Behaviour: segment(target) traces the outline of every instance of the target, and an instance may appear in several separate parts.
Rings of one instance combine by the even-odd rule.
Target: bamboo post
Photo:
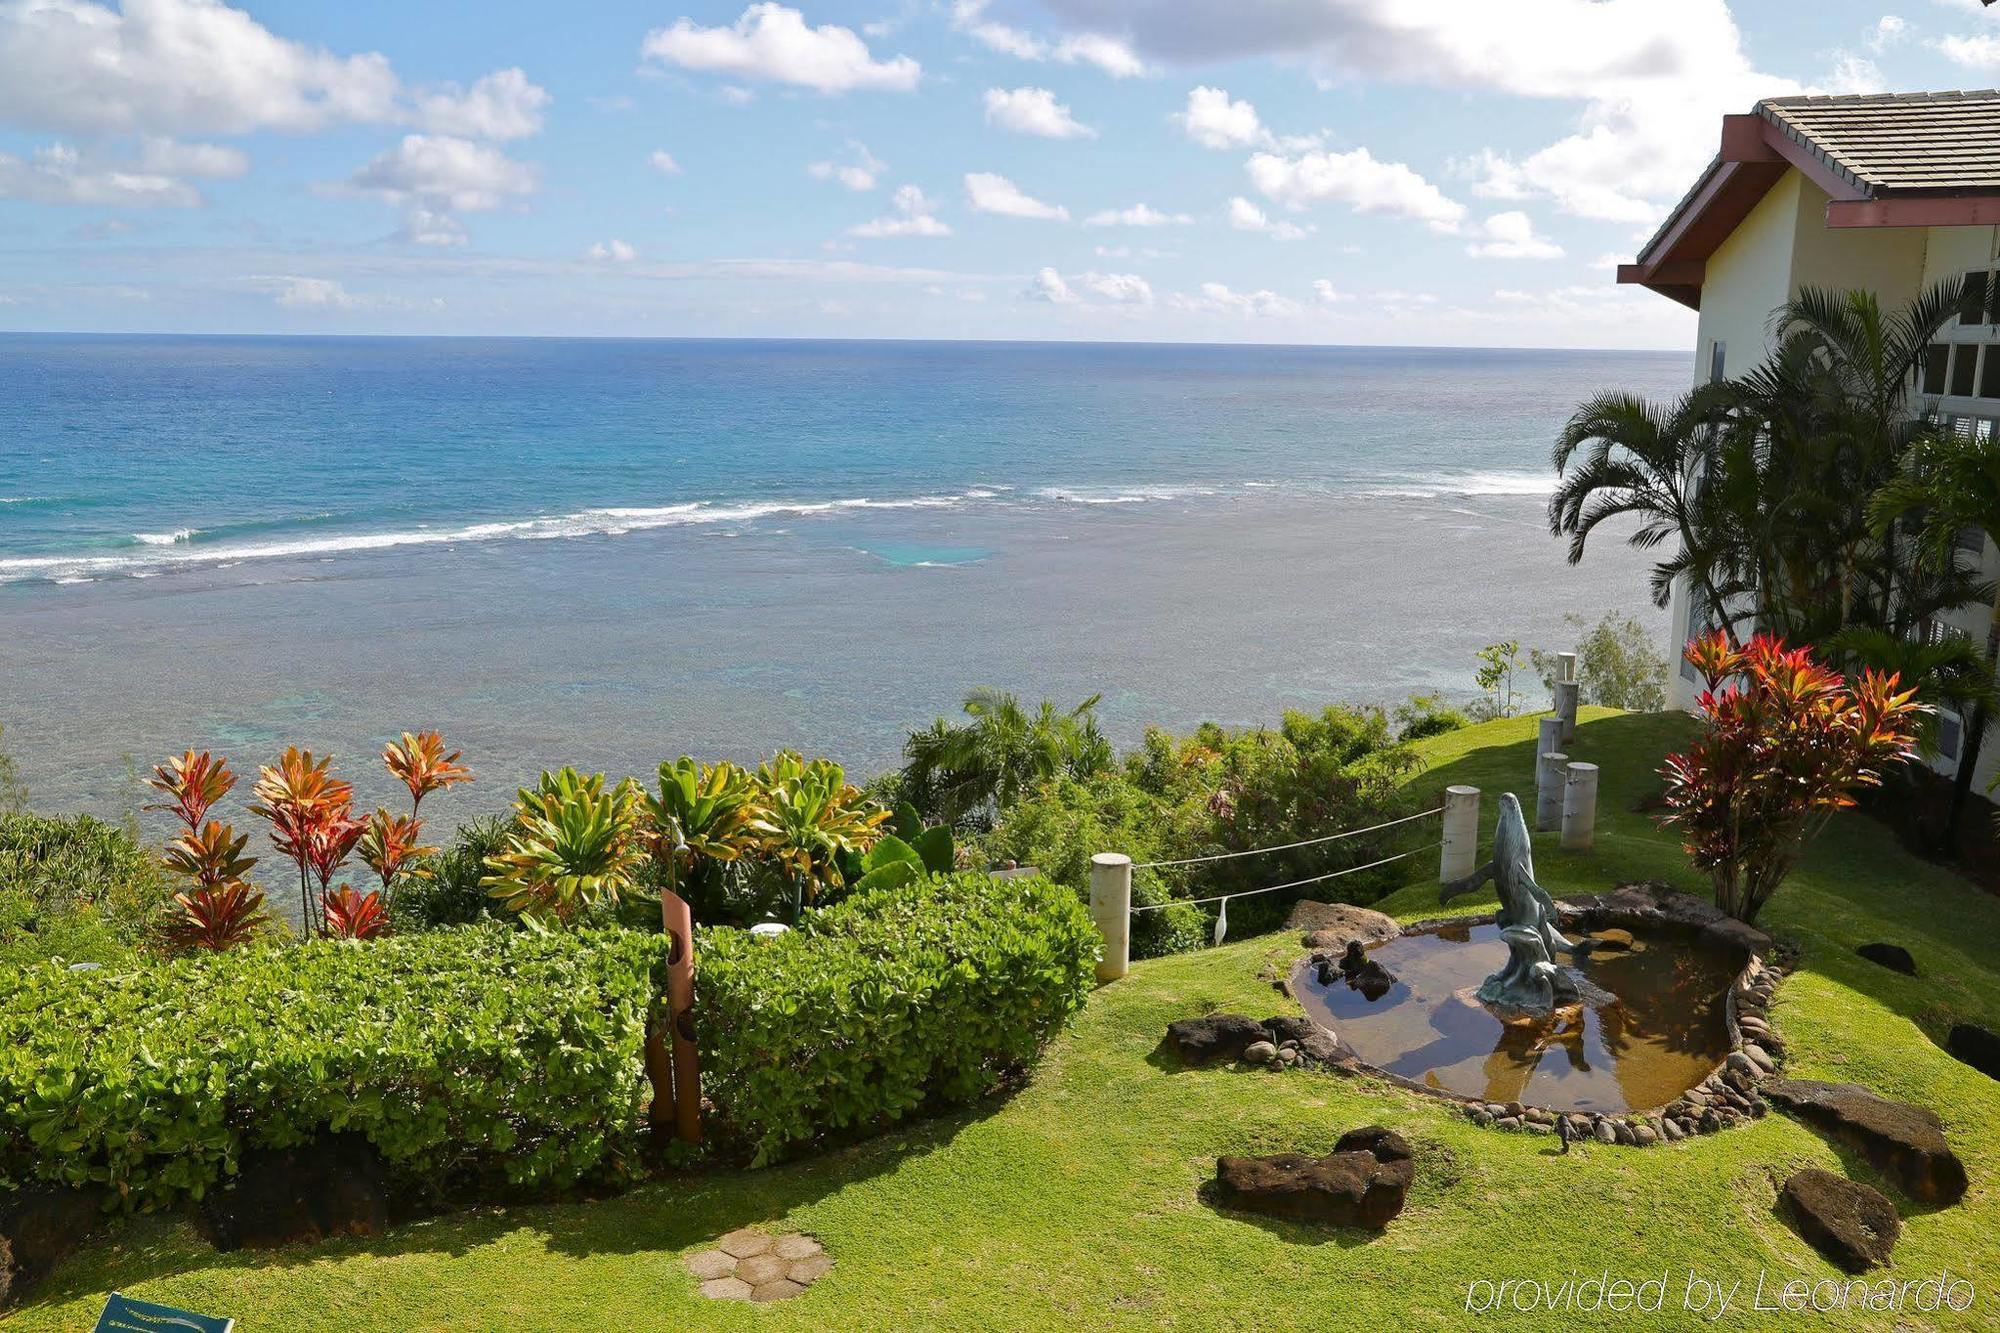
[[[1562,816],[1567,756],[1560,752],[1552,751],[1543,754],[1537,790],[1536,830],[1543,831],[1559,828]]]
[[[1560,722],[1562,745],[1575,741],[1580,693],[1580,684],[1572,679],[1556,682],[1554,690],[1555,710]]]
[[[701,1141],[699,1057],[694,1036],[692,1013],[694,994],[694,946],[692,916],[688,904],[671,890],[661,890],[662,928],[672,942],[668,971],[669,1032],[671,1037],[672,1091],[676,1136],[683,1142],[697,1143]],[[660,1100],[656,1082],[655,1105]]]
[[[1104,940],[1104,954],[1096,969],[1097,980],[1102,984],[1125,977],[1129,971],[1132,862],[1128,855],[1107,852],[1093,855],[1091,870],[1091,914]]]
[[[1442,824],[1442,838],[1439,877],[1440,883],[1450,883],[1470,875],[1476,864],[1481,794],[1479,787],[1453,785],[1446,788]]]
[[[1542,769],[1541,756],[1553,751],[1560,750],[1562,746],[1561,721],[1559,714],[1552,713],[1539,720],[1531,777],[1536,789],[1540,790]]]
[[[1560,846],[1565,850],[1586,851],[1593,847],[1599,773],[1597,765],[1580,761],[1567,764],[1564,788]]]

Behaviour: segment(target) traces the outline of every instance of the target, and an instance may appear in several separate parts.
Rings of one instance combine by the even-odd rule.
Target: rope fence
[[[1377,868],[1443,846],[1440,840],[1365,864],[1319,875],[1255,889],[1238,891],[1197,899],[1172,899],[1162,903],[1134,906],[1130,910],[1133,915],[1180,905],[1202,905],[1296,888],[1331,880]]]
[[[1441,805],[1432,809],[1367,827],[1279,845],[1182,859],[1137,863],[1132,866],[1133,870],[1159,869],[1211,863],[1314,846],[1356,837],[1443,814],[1446,807]]]

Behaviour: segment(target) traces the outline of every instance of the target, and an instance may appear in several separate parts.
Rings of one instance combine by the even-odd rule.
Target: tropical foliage
[[[1095,711],[1102,697],[1095,694],[1067,711],[1045,698],[1032,713],[1010,692],[981,688],[968,693],[962,706],[966,721],[954,723],[939,717],[930,727],[911,733],[905,745],[900,797],[914,806],[924,818],[948,825],[989,825],[994,816],[1038,785],[1060,776],[1083,778],[1110,768],[1115,760],[1114,751],[1097,726]]]
[[[534,929],[569,924],[591,909],[616,906],[622,894],[630,891],[646,858],[640,835],[640,793],[629,779],[607,788],[604,774],[581,775],[567,767],[542,774],[538,786],[518,792],[513,823],[502,849],[487,858],[486,890]]]
[[[1884,770],[1914,757],[1916,701],[1895,676],[1868,672],[1851,684],[1802,648],[1790,649],[1772,636],[1757,635],[1739,650],[1719,630],[1690,644],[1686,656],[1707,682],[1696,708],[1705,729],[1693,745],[1665,760],[1667,822],[1680,830],[1696,867],[1710,874],[1717,906],[1741,920],[1752,923],[1810,842],[1836,811],[1853,805],[1855,792],[1880,784]]]
[[[178,911],[158,857],[146,852],[126,831],[88,816],[58,818],[22,813],[0,813],[0,970],[55,956],[70,962],[125,963],[151,942],[165,914]]]
[[[1609,611],[1593,626],[1575,612],[1565,616],[1565,623],[1578,632],[1575,646],[1580,702],[1633,711],[1658,711],[1666,706],[1665,686],[1667,665],[1643,625],[1632,616]],[[1535,649],[1529,656],[1546,689],[1553,693],[1559,670],[1558,652]]]
[[[243,855],[249,835],[235,835],[230,825],[207,819],[209,812],[234,786],[236,779],[225,763],[204,752],[189,751],[156,767],[149,783],[169,799],[150,808],[168,811],[182,827],[164,855],[165,867],[190,881],[189,889],[173,897],[179,911],[164,927],[167,941],[182,949],[224,950],[247,942],[269,924],[263,893],[244,878],[257,859]]]

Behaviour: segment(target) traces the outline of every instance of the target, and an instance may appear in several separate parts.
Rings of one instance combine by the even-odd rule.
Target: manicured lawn
[[[1669,1148],[1587,1150],[1557,1158],[1549,1140],[1480,1130],[1440,1103],[1372,1082],[1316,1073],[1172,1069],[1154,1055],[1166,1022],[1215,1008],[1296,1013],[1258,974],[1297,956],[1297,939],[1281,934],[1136,966],[1130,978],[1097,993],[1027,1088],[1005,1101],[788,1167],[655,1184],[609,1202],[480,1212],[399,1228],[382,1240],[268,1254],[214,1254],[179,1220],[139,1219],[65,1266],[11,1325],[26,1330],[87,1328],[108,1289],[236,1317],[243,1333],[312,1328],[1349,1328],[1462,1327],[1472,1279],[1667,1275],[1666,1308],[1649,1326],[1691,1327],[1680,1303],[1689,1272],[1743,1284],[1724,1327],[1779,1318],[1747,1311],[1755,1281],[1836,1275],[1773,1214],[1776,1184],[1797,1167],[1816,1164],[1882,1182],[1783,1115]],[[1936,1043],[1955,1016],[2000,1024],[2000,901],[1897,850],[1882,828],[1858,817],[1839,821],[1774,902],[1765,925],[1806,949],[1775,1010],[1798,1076],[1851,1079],[1938,1110],[1973,1182],[1960,1206],[1924,1213],[1898,1197],[1906,1222],[1890,1274],[1913,1280],[1947,1269],[1976,1283],[1979,1300],[1967,1314],[1843,1314],[1832,1327],[2000,1327],[2000,1085],[1947,1057]],[[1406,1211],[1384,1235],[1324,1231],[1217,1213],[1197,1196],[1219,1153],[1326,1149],[1344,1129],[1386,1123],[1418,1144],[1422,1165]],[[1553,891],[1597,891],[1625,879],[1660,878],[1698,889],[1672,842],[1630,809],[1685,719],[1591,713],[1574,752],[1604,765],[1598,850],[1569,857],[1538,837],[1539,875]],[[765,1308],[703,1301],[679,1260],[729,1229],[752,1224],[819,1235],[838,1266],[801,1298]],[[1436,739],[1421,786],[1468,781],[1489,793],[1526,786],[1533,721],[1516,719]],[[1925,975],[1909,980],[1854,957],[1853,947],[1877,938],[1908,946]],[[1388,904],[1406,919],[1437,914],[1434,885],[1415,881]],[[1507,1326],[1600,1326],[1588,1316],[1485,1316]],[[1648,1326],[1646,1316],[1600,1316],[1611,1327]]]

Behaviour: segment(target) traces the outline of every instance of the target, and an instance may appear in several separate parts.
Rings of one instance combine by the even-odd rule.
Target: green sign
[[[232,1333],[234,1319],[203,1315],[134,1299],[114,1292],[108,1299],[95,1328],[95,1333],[160,1333],[165,1330],[183,1333]]]

